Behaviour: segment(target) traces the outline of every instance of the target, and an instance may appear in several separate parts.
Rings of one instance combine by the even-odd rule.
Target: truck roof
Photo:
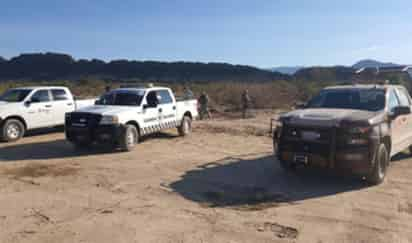
[[[157,87],[131,87],[117,88],[112,90],[115,91],[131,91],[135,90],[146,91],[156,90],[163,89],[169,89],[167,90],[171,89],[167,87],[155,86]]]
[[[23,87],[17,87],[12,89],[32,89],[30,90],[37,89],[47,88],[50,89],[67,89],[67,87],[61,86],[27,86]]]
[[[324,89],[326,90],[339,89],[378,89],[397,88],[403,88],[403,86],[399,85],[381,84],[355,84],[351,85],[341,85],[325,87]]]

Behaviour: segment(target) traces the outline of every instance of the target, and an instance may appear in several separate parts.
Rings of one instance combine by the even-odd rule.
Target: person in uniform
[[[194,96],[192,91],[191,91],[189,87],[185,86],[184,89],[184,99],[187,100],[193,99]]]
[[[205,119],[206,117],[209,119],[213,118],[212,117],[211,114],[209,110],[209,99],[208,95],[204,92],[202,92],[199,98],[200,111],[199,114],[201,120]]]
[[[246,119],[248,116],[249,110],[250,108],[251,98],[250,98],[248,90],[246,88],[242,94],[241,98],[242,110],[242,115],[243,119]]]

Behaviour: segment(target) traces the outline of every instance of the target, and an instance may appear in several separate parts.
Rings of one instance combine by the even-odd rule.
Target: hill
[[[111,80],[133,80],[152,81],[175,82],[185,82],[230,81],[253,82],[261,82],[277,80],[286,80],[291,77],[277,72],[272,72],[245,65],[233,65],[225,63],[174,62],[141,61],[115,60],[108,62],[96,59],[88,60],[83,59],[75,60],[71,55],[56,53],[35,53],[33,54],[23,54],[0,63],[0,80],[50,80],[63,79],[72,80],[92,77],[96,79]]]

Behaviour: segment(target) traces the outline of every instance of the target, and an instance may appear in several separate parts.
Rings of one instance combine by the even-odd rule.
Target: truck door
[[[408,114],[400,116],[400,119],[402,123],[402,131],[400,135],[401,135],[402,144],[406,144],[408,146],[411,144],[412,140],[412,126],[411,128],[412,122],[412,114]],[[407,90],[403,88],[396,88],[396,90],[398,97],[400,105],[401,106],[411,107],[411,102],[410,97]]]
[[[148,134],[160,131],[160,125],[159,127],[160,118],[159,120],[160,115],[160,111],[161,107],[159,106],[159,102],[156,91],[150,91],[146,96],[146,97],[143,102],[143,113],[142,111],[143,119],[143,125],[141,125],[142,131],[143,129],[143,134]]]
[[[28,125],[29,128],[38,128],[47,127],[53,125],[51,113],[52,105],[49,89],[36,90],[29,99],[29,101],[25,106]]]
[[[402,136],[403,131],[402,130],[404,126],[405,122],[405,117],[403,116],[399,116],[397,117],[391,121],[391,136],[392,142],[391,155],[393,151],[393,153],[400,152],[402,149],[402,140],[403,134]],[[388,100],[388,109],[389,113],[393,112],[394,108],[400,106],[399,98],[398,97],[394,89],[390,89],[389,91]]]
[[[159,101],[160,105],[160,125],[162,129],[165,129],[172,128],[176,127],[176,104],[170,93],[170,91],[166,89],[158,91],[158,95],[160,99]]]
[[[69,112],[74,111],[74,101],[69,98],[69,95],[65,89],[51,89],[51,92],[53,100],[53,105],[51,109],[51,114],[53,118],[52,118],[54,122],[54,125],[60,125],[64,124],[65,114],[65,113]]]

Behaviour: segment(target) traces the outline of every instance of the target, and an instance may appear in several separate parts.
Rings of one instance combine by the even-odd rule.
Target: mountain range
[[[28,80],[36,81],[59,80],[94,80],[147,82],[175,82],[179,83],[196,82],[268,82],[281,80],[288,81],[329,82],[337,83],[342,82],[351,82],[355,80],[373,81],[390,79],[395,81],[404,80],[412,81],[409,75],[403,72],[379,73],[372,70],[366,70],[360,73],[356,70],[366,67],[385,67],[398,65],[393,63],[388,63],[371,60],[362,60],[351,66],[307,67],[293,66],[267,70],[245,65],[234,65],[226,63],[175,62],[120,60],[105,61],[97,59],[75,59],[71,55],[58,53],[29,53],[7,59],[0,57],[0,81],[9,80]]]
[[[400,66],[400,64],[393,63],[389,62],[383,62],[371,59],[365,59],[357,62],[351,66],[350,67],[357,70],[363,68],[374,68],[378,67],[380,68],[385,67],[389,67]],[[279,66],[281,67],[276,67],[268,69],[274,72],[277,72],[290,75],[293,75],[298,71],[304,68],[306,68],[302,66]]]

